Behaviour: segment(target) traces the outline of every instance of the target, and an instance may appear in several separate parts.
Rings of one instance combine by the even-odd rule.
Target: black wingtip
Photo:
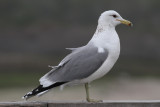
[[[32,92],[29,92],[21,98],[24,100],[28,100],[31,96],[32,98]]]
[[[39,85],[39,86],[30,92],[29,92],[21,98],[24,99],[26,100],[33,96],[34,96],[41,92],[45,91],[42,85]]]
[[[40,96],[41,94],[42,92],[42,94],[46,92],[50,89],[61,85],[67,82],[55,82],[57,83],[50,85],[52,86],[44,87],[42,86],[44,85],[40,85],[36,88],[30,92],[29,92],[25,95],[21,98],[25,100],[26,100],[36,95]]]

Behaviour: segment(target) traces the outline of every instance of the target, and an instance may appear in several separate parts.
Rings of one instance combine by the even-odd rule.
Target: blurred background
[[[0,101],[20,101],[23,95],[37,86],[39,78],[50,70],[52,69],[47,66],[50,65],[56,65],[70,52],[64,48],[72,48],[79,47],[86,44],[90,40],[96,29],[98,19],[101,13],[107,10],[116,10],[125,19],[132,21],[134,25],[132,28],[124,25],[119,25],[116,29],[120,37],[121,43],[121,54],[119,59],[112,70],[104,77],[91,83],[91,96],[94,98],[108,100],[160,100],[160,94],[159,92],[160,88],[160,32],[159,28],[160,22],[160,1],[158,0],[12,0],[1,0],[0,3]],[[61,92],[57,87],[49,92],[51,94],[46,94],[40,98],[35,97],[30,100],[39,100],[49,100],[53,101],[54,100],[58,101],[69,100],[71,101],[76,100],[80,101],[85,99],[85,91],[83,85],[78,86],[67,87]]]

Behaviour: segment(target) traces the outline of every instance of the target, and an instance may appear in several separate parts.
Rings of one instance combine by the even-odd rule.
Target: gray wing
[[[106,59],[108,55],[108,51],[106,49],[103,53],[99,53],[98,51],[98,48],[93,46],[84,46],[86,47],[79,48],[75,50],[60,62],[59,66],[55,69],[51,70],[48,74],[45,75],[45,78],[47,78],[47,80],[54,82],[68,82],[70,81],[82,79],[87,77],[94,73],[103,63]]]

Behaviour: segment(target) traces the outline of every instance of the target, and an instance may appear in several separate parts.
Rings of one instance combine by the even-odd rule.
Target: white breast
[[[108,56],[107,58],[99,69],[94,73],[88,77],[80,81],[84,83],[86,82],[90,82],[103,76],[110,71],[113,66],[116,62],[119,56],[120,52],[120,43],[119,38],[115,30],[115,32],[114,32],[108,32],[108,35],[110,36],[106,36],[106,32],[103,32],[105,33],[100,36],[102,37],[96,38],[92,38],[92,41],[96,43],[94,43],[99,49],[97,50],[103,50],[104,48],[108,50]],[[101,52],[103,51],[98,51]]]

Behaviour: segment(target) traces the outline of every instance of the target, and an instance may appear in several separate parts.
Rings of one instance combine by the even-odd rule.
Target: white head
[[[102,13],[98,21],[98,25],[99,24],[103,26],[107,26],[114,27],[119,24],[121,24],[119,23],[125,24],[129,26],[132,26],[132,23],[131,22],[124,19],[115,11],[113,10],[108,10],[110,11],[106,11]]]

